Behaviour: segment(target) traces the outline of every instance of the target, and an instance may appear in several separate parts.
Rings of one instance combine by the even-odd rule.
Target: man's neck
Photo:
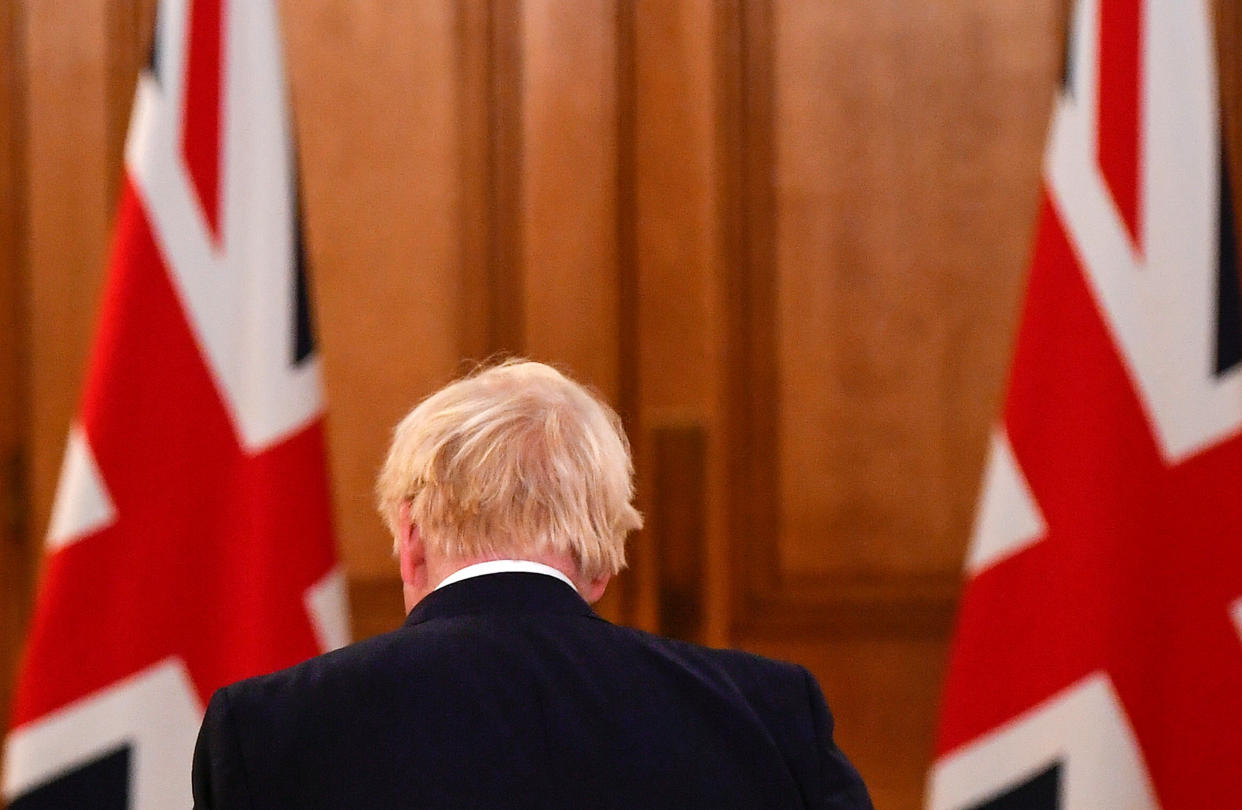
[[[423,559],[411,566],[412,578],[404,579],[403,594],[407,612],[423,598],[457,572],[477,564],[498,562],[505,559],[497,556],[470,558],[438,558],[434,556]],[[577,565],[569,555],[542,554],[538,555],[524,555],[523,562],[540,564],[555,570],[564,577],[586,602],[593,604],[601,598],[611,577],[606,575],[591,579],[584,578],[579,572]],[[403,566],[403,578],[406,570]]]

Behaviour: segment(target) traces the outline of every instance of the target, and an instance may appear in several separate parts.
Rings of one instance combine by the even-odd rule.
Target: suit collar
[[[574,588],[573,584],[563,572],[551,566],[530,560],[508,559],[497,559],[471,564],[460,569],[446,577],[434,590],[438,590],[456,582],[476,576],[506,572],[542,573],[553,577]]]
[[[407,627],[433,619],[474,614],[499,614],[548,613],[570,615],[596,616],[591,608],[572,587],[553,577],[541,573],[505,572],[474,577],[456,582],[431,592],[412,609],[404,623]]]

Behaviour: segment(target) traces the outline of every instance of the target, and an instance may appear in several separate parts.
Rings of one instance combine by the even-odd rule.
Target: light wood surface
[[[324,371],[334,497],[344,561],[354,578],[384,577],[392,573],[391,544],[375,514],[370,484],[383,458],[391,426],[424,395],[450,379],[458,368],[462,261],[461,225],[462,195],[458,179],[462,142],[458,130],[457,17],[450,3],[343,3],[318,1],[282,5],[288,65],[300,151],[311,280]]]
[[[1040,10],[981,0],[899,14],[885,3],[776,3],[777,274],[781,511],[780,570],[788,575],[935,571],[957,575],[961,538],[968,530],[989,421],[999,401],[1034,220],[1041,145],[1059,59],[1054,43],[1056,18],[1047,4]],[[968,47],[976,36],[988,47]]]

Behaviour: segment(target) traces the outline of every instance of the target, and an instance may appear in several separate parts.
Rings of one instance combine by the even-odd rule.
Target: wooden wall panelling
[[[28,614],[33,545],[28,531],[27,428],[29,421],[27,315],[26,299],[28,278],[24,255],[25,207],[24,137],[25,121],[23,7],[13,2],[0,6],[0,200],[0,731],[7,727],[15,669]]]
[[[617,226],[616,12],[612,0],[528,0],[522,4],[522,264],[525,351],[534,358],[560,364],[578,379],[592,385],[615,406],[620,402],[620,316]],[[614,620],[621,617],[620,587],[612,588],[598,609]]]
[[[718,103],[721,121],[718,131],[719,194],[721,199],[720,240],[726,286],[725,333],[729,362],[723,370],[727,381],[726,406],[728,521],[735,539],[724,558],[732,564],[728,580],[732,594],[725,612],[727,637],[737,639],[739,627],[751,620],[754,609],[752,591],[772,592],[777,584],[772,552],[781,534],[778,500],[777,373],[773,239],[776,213],[773,201],[774,158],[772,5],[766,0],[753,3],[724,3],[716,34]]]
[[[522,8],[524,94],[522,116],[523,140],[522,254],[526,350],[536,357],[557,361],[616,403],[619,396],[616,203],[615,16],[611,0],[527,0]]]
[[[858,588],[866,600],[884,590],[920,592],[940,601],[950,598],[973,506],[986,431],[993,417],[1008,356],[1008,338],[1025,268],[1042,139],[1057,62],[1052,7],[908,15],[860,4],[838,13],[796,3],[776,5],[776,230],[774,330],[780,347],[753,362],[778,369],[780,534],[751,589],[764,594],[778,581],[787,592]],[[949,41],[960,59],[939,59]]]
[[[400,589],[389,536],[373,508],[373,483],[387,447],[391,427],[418,401],[456,373],[462,339],[462,154],[460,21],[451,3],[388,4],[317,0],[282,4],[288,69],[299,145],[313,297],[316,306],[327,401],[330,459],[340,551],[351,582],[355,635],[362,637],[396,626],[402,618]]]
[[[617,409],[629,439],[635,466],[636,507],[645,517],[644,528],[630,536],[627,549],[628,573],[618,578],[614,588],[619,605],[617,615],[630,624],[653,632],[659,623],[655,565],[656,559],[648,515],[651,510],[650,469],[645,462],[646,438],[641,408],[640,313],[641,292],[639,276],[638,203],[638,146],[637,7],[633,0],[619,0],[615,3],[614,22],[615,53],[614,70],[616,149],[615,165],[616,175],[615,230],[617,274],[618,372],[618,392]]]
[[[737,410],[739,489],[747,490],[755,447],[778,446],[780,469],[765,476],[779,485],[780,509],[757,522],[766,539],[740,549],[738,590],[750,605],[738,607],[743,625],[775,619],[786,628],[811,627],[836,610],[854,614],[860,603],[907,601],[949,616],[965,529],[972,519],[984,431],[993,418],[1008,357],[1008,339],[1025,272],[1039,157],[1055,71],[1060,65],[1061,0],[1041,6],[907,13],[861,4],[828,10],[799,3],[775,3],[775,21],[765,19],[764,3],[748,4],[740,20],[743,83],[735,104],[736,138],[750,140],[731,171],[751,178],[733,203],[747,234],[725,227],[727,248],[748,258],[731,294],[731,353],[738,354],[735,403],[745,403],[750,373],[781,374]],[[940,350],[930,390],[887,368],[890,353],[926,355],[929,334]],[[890,489],[911,452],[943,456],[917,485],[939,487],[917,496]],[[872,522],[884,523],[894,509],[907,517],[895,531],[875,532]],[[901,542],[881,542],[891,536],[916,538],[936,556]],[[896,615],[888,604],[876,618],[883,627]],[[892,425],[911,434],[905,442],[891,442]],[[926,412],[943,416],[938,424],[918,424]],[[757,434],[777,423],[780,436],[765,439]],[[899,399],[896,415],[875,397]],[[938,57],[947,46],[960,56],[950,61]],[[951,508],[939,508],[936,496],[947,493]],[[776,190],[775,211],[761,197]],[[915,296],[907,287],[933,283]],[[845,599],[821,597],[845,591]]]
[[[491,53],[489,112],[490,227],[489,232],[490,249],[488,271],[491,307],[489,322],[492,350],[524,355],[529,337],[526,322],[525,272],[527,257],[525,250],[525,176],[528,168],[525,162],[526,114],[526,74],[523,0],[493,0],[488,42]]]
[[[495,66],[489,37],[493,23],[491,0],[464,0],[457,5],[457,101],[458,105],[460,212],[459,228],[461,241],[459,353],[464,357],[483,358],[498,350],[490,327],[492,310],[490,270],[493,264],[490,235],[494,230],[495,208],[491,203],[494,171],[492,166],[491,99]]]
[[[32,530],[40,535],[46,526],[69,424],[75,413],[105,265],[117,174],[111,166],[120,156],[108,154],[124,140],[110,130],[124,120],[110,106],[123,98],[113,86],[122,80],[112,74],[125,60],[110,55],[115,0],[85,0],[71,4],[29,4],[24,19],[27,66],[27,201],[29,221],[26,248],[30,271],[29,301],[31,398],[39,406],[31,411]]]
[[[720,368],[723,359],[717,222],[714,65],[713,34],[717,4],[703,0],[674,4],[642,0],[634,4],[634,75],[636,326],[640,444],[638,451],[640,501],[648,512],[648,531],[641,539],[641,624],[660,623],[658,591],[685,587],[685,576],[669,563],[694,557],[699,539],[710,549],[727,541],[719,508],[726,498],[721,477]],[[683,489],[669,490],[669,479],[681,474],[662,465],[689,460],[662,452],[663,438],[690,432],[703,435],[702,476]],[[716,559],[704,556],[694,635],[704,638],[721,625],[719,609],[711,611],[712,596],[726,589],[712,586]],[[704,525],[687,535],[681,525],[662,525],[671,515],[701,508]],[[685,628],[664,622],[663,630],[682,633]]]
[[[781,506],[785,527],[778,560],[783,573],[814,576],[839,571],[890,573],[938,571],[955,576],[971,515],[988,428],[996,409],[1028,252],[1044,129],[1057,65],[1051,6],[999,7],[996,3],[895,14],[885,6],[858,4],[844,15],[793,2],[779,5],[778,126],[779,151],[778,318],[781,341]]]
[[[461,356],[478,361],[500,354],[521,354],[525,343],[522,284],[522,108],[523,77],[520,0],[473,0],[459,5],[460,78],[459,103],[462,155],[460,177],[464,196],[461,216],[463,299]]]
[[[724,105],[737,125],[725,132],[725,199],[744,230],[726,229],[726,249],[738,258],[730,289],[731,402],[732,491],[741,498],[735,520],[746,540],[736,552],[735,641],[810,665],[841,714],[841,738],[884,806],[918,807],[934,727],[936,696],[966,534],[971,521],[987,430],[995,415],[1029,247],[1039,160],[1058,63],[1056,3],[1020,6],[978,3],[908,9],[887,3],[822,6],[775,0],[739,9],[741,81],[725,81]]]
[[[520,23],[517,0],[470,0],[459,4],[459,106],[462,263],[461,357],[479,361],[505,352],[520,353],[523,344],[521,278],[521,99],[522,77]]]
[[[705,592],[707,545],[707,432],[698,424],[658,425],[650,434],[653,491],[649,500],[652,505],[649,516],[656,545],[660,553],[657,594],[660,633],[677,638],[697,641],[704,636],[706,603]]]

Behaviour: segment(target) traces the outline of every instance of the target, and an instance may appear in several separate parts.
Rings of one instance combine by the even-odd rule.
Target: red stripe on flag
[[[1139,194],[1143,74],[1141,64],[1142,41],[1140,0],[1101,0],[1099,25],[1098,164],[1137,251],[1141,245]]]
[[[191,18],[187,46],[187,60],[182,141],[183,157],[212,235],[219,240],[219,177],[222,160],[220,149],[221,92],[223,81],[221,60],[223,0],[192,0]]]

